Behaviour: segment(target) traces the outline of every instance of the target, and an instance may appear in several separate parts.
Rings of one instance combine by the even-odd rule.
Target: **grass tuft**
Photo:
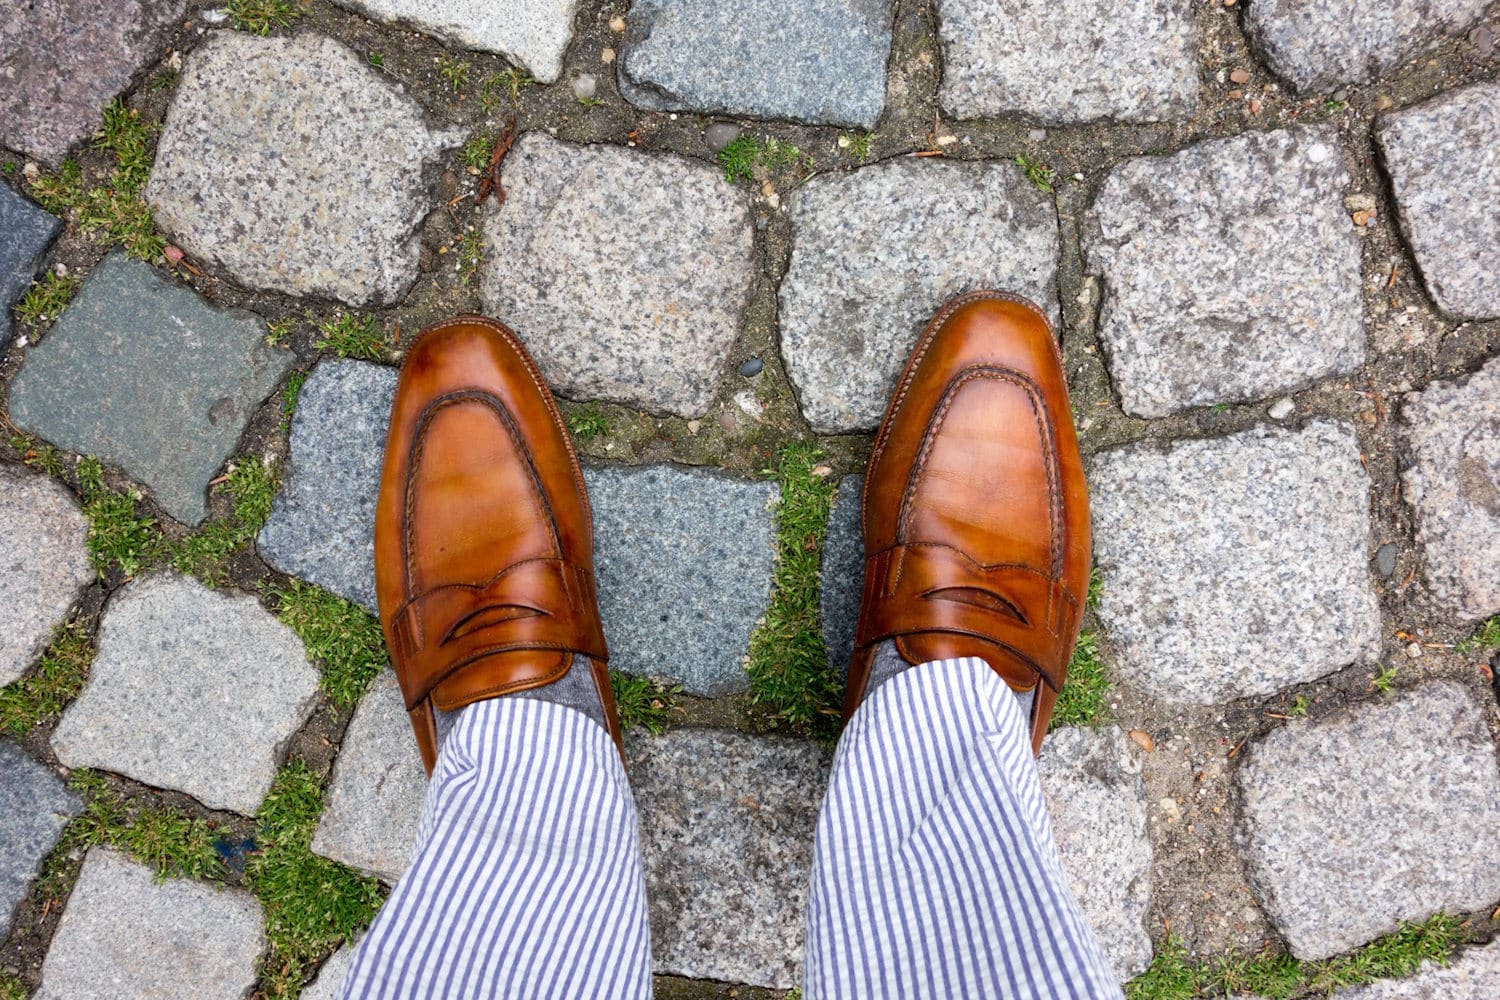
[[[0,972],[0,1000],[27,1000],[28,993],[21,981],[9,973]]]
[[[55,629],[50,646],[43,654],[36,670],[0,689],[0,731],[12,737],[22,737],[44,720],[56,716],[79,694],[86,683],[95,652],[94,647],[80,625],[71,623]]]
[[[731,183],[750,178],[756,167],[763,167],[769,170],[777,170],[798,167],[810,176],[812,171],[812,159],[797,146],[771,138],[762,141],[750,137],[742,136],[729,143],[718,153],[718,160],[725,173],[726,180]]]
[[[72,276],[65,277],[49,271],[39,280],[32,283],[25,294],[14,308],[16,318],[22,323],[34,328],[39,332],[58,318],[71,300],[78,287],[78,280]]]
[[[315,585],[294,579],[286,590],[272,591],[279,604],[278,615],[280,620],[295,631],[302,640],[309,656],[321,664],[321,686],[335,706],[343,707],[354,705],[387,663],[383,635],[377,619],[363,608]]]
[[[252,457],[245,457],[234,462],[223,484],[233,500],[230,518],[210,521],[179,542],[169,546],[170,563],[178,572],[193,574],[212,587],[222,583],[227,576],[225,564],[230,556],[248,545],[267,520],[280,479],[273,466]]]
[[[627,675],[616,671],[610,671],[610,683],[622,729],[643,728],[653,735],[660,735],[666,728],[675,706],[675,696],[681,693],[681,685],[668,686],[648,677]]]
[[[460,155],[461,162],[467,167],[475,171],[483,170],[488,164],[495,142],[494,136],[486,130],[481,130],[473,135],[462,148]]]
[[[246,868],[246,881],[264,906],[270,954],[263,972],[269,997],[296,996],[306,968],[320,956],[360,933],[370,923],[385,896],[378,882],[340,864],[313,854],[310,846],[323,805],[322,781],[305,762],[298,760],[281,769],[257,816],[259,852],[251,857]]]
[[[287,28],[303,14],[302,10],[286,0],[230,0],[224,5],[233,26],[240,30],[263,36],[268,35],[273,28]]]
[[[535,79],[521,69],[512,68],[505,71],[489,74],[480,84],[480,99],[483,109],[489,110],[499,103],[500,94],[508,94],[513,103],[519,100],[519,95],[522,90],[536,83]]]
[[[281,429],[284,433],[290,429],[291,423],[302,388],[308,376],[308,372],[300,370],[292,372],[281,392],[281,406],[282,414]]]
[[[352,357],[380,361],[385,358],[386,345],[374,316],[350,313],[342,314],[318,324],[317,328],[322,337],[314,344],[315,349],[332,351],[340,358]]]
[[[477,229],[471,227],[465,229],[459,238],[458,267],[463,284],[470,284],[482,265],[484,257],[484,243],[482,235]]]
[[[266,323],[267,333],[265,342],[274,347],[286,347],[296,326],[296,321],[288,318],[278,321]]]
[[[609,417],[592,404],[584,404],[573,409],[566,415],[565,422],[570,433],[579,441],[585,441],[608,434],[610,427]]]
[[[20,455],[23,462],[30,467],[52,476],[61,476],[64,470],[62,458],[57,449],[50,444],[38,441],[27,434],[16,432],[9,437],[8,442]]]
[[[1404,924],[1395,933],[1382,937],[1347,955],[1320,961],[1301,961],[1289,955],[1273,954],[1193,962],[1179,938],[1171,936],[1158,948],[1150,966],[1126,986],[1127,1000],[1174,1000],[1242,994],[1286,1000],[1328,996],[1333,990],[1412,974],[1424,961],[1445,963],[1457,947],[1468,939],[1468,926],[1453,917],[1438,913],[1421,924]]]
[[[1107,722],[1109,715],[1106,699],[1110,687],[1106,667],[1098,648],[1098,637],[1093,631],[1085,630],[1080,633],[1070,662],[1066,679],[1055,706],[1049,729],[1072,725],[1097,726]]]
[[[1042,192],[1048,193],[1052,192],[1056,177],[1056,172],[1050,167],[1041,161],[1023,156],[1017,156],[1014,161],[1022,170],[1027,180]]]
[[[855,158],[862,162],[868,160],[871,154],[875,133],[871,132],[847,133],[839,137],[837,145]]]
[[[102,467],[96,459],[87,456],[78,463],[78,477],[83,500],[82,507],[89,524],[87,543],[92,563],[102,580],[112,568],[118,567],[124,577],[132,577],[162,554],[164,543],[154,520],[137,516],[135,502],[139,497],[115,491],[105,486]]]
[[[1465,654],[1500,649],[1500,614],[1490,618],[1481,624],[1471,636],[1459,642],[1455,648],[1458,653]]]
[[[831,477],[814,474],[823,453],[812,443],[795,442],[782,446],[774,474],[781,489],[776,514],[776,560],[771,598],[765,616],[750,638],[748,668],[752,703],[764,716],[764,721],[798,732],[832,740],[839,728],[842,684],[829,662],[820,627],[819,582],[822,543],[836,487]]]
[[[454,93],[459,93],[467,83],[469,69],[468,65],[458,58],[446,56],[440,56],[437,61],[438,73]]]
[[[59,848],[65,847],[64,856],[79,849],[99,845],[109,845],[121,850],[154,869],[157,878],[216,878],[222,875],[222,863],[213,846],[215,831],[206,821],[189,817],[178,811],[125,798],[111,789],[102,775],[86,769],[74,771],[68,785],[85,799],[84,809],[65,829]]]

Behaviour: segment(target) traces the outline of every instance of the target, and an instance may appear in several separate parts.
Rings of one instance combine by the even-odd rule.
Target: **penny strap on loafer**
[[[593,613],[596,599],[593,575],[588,569],[562,559],[531,559],[514,564],[481,584],[448,584],[436,587],[408,601],[392,618],[390,628],[408,710],[414,709],[459,670],[487,656],[523,650],[544,650],[582,654],[602,661],[608,658],[599,618]],[[517,690],[547,682],[550,671],[540,671],[537,676],[512,676],[504,686]],[[441,702],[466,700],[450,689]]]
[[[984,566],[954,547],[932,543],[907,543],[893,546],[867,558],[861,616],[855,639],[856,648],[912,634],[939,632],[972,637],[987,642],[1023,661],[1053,690],[1061,688],[1068,662],[1063,655],[1078,621],[1078,602],[1062,582],[1026,565]]]

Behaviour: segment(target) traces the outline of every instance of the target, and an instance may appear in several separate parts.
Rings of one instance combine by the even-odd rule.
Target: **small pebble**
[[[1469,37],[1477,52],[1483,58],[1489,58],[1494,52],[1495,33],[1488,25],[1482,25],[1471,32]]]
[[[1332,93],[1331,99],[1340,103],[1347,101],[1349,96],[1349,90],[1346,88],[1340,88]]]
[[[1228,96],[1230,99],[1237,100],[1242,99],[1244,95],[1244,91],[1240,89],[1233,89],[1228,92]]]
[[[1423,653],[1421,645],[1416,642],[1410,642],[1406,648],[1406,655],[1412,659],[1418,659],[1422,657]]]
[[[1328,146],[1322,143],[1315,143],[1308,148],[1306,156],[1311,162],[1318,163],[1326,161],[1329,157],[1331,152]]]
[[[1129,737],[1147,753],[1151,753],[1154,749],[1154,739],[1150,734],[1142,730],[1136,729],[1129,730]]]
[[[1047,137],[1047,130],[1040,128],[1034,128],[1028,131],[1028,140],[1035,142],[1039,142],[1044,141]]]
[[[1366,193],[1354,193],[1344,198],[1345,209],[1352,213],[1362,211],[1372,211],[1377,207],[1374,197]]]
[[[212,26],[216,26],[224,24],[229,18],[228,12],[222,9],[206,10],[201,15],[205,23]]]
[[[735,394],[732,399],[746,415],[757,421],[764,416],[764,406],[752,391],[747,389]]]
[[[607,65],[614,63],[616,56],[616,51],[612,48],[606,48],[601,51],[601,62]]]
[[[617,15],[610,19],[609,26],[613,32],[620,33],[625,30],[626,24],[624,17]]]
[[[1374,217],[1376,213],[1371,209],[1363,209],[1352,213],[1351,218],[1354,224],[1361,227],[1367,226]]]
[[[1383,578],[1389,578],[1394,575],[1397,563],[1397,548],[1395,544],[1387,542],[1381,545],[1378,549],[1376,555],[1376,569]]]
[[[709,125],[705,130],[704,135],[705,142],[711,151],[719,152],[740,136],[741,130],[739,126],[731,123],[717,122]]]
[[[1279,420],[1284,420],[1292,414],[1295,408],[1294,402],[1289,398],[1283,397],[1272,404],[1269,408],[1267,412],[1272,419]]]
[[[764,367],[763,361],[757,357],[753,357],[748,360],[740,367],[739,371],[741,375],[748,378],[756,376],[761,373]]]
[[[1160,800],[1158,804],[1168,823],[1175,824],[1181,820],[1181,809],[1178,803],[1173,798],[1165,797]]]
[[[1229,79],[1236,84],[1244,84],[1250,81],[1251,75],[1247,69],[1239,68],[1232,71],[1229,76]]]
[[[592,74],[581,74],[573,80],[573,90],[575,97],[581,100],[589,100],[595,97],[597,90],[597,80]]]
[[[1379,95],[1375,102],[1377,110],[1387,110],[1394,106],[1394,100],[1388,95]]]
[[[730,434],[734,434],[738,429],[738,421],[735,415],[731,412],[726,412],[719,413],[717,420],[722,430]]]
[[[1262,101],[1257,98],[1252,98],[1248,104],[1248,109],[1252,115],[1259,115],[1262,109]]]

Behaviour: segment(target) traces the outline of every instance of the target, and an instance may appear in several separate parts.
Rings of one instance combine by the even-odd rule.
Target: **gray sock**
[[[869,679],[863,697],[868,698],[875,689],[891,678],[915,665],[908,663],[897,651],[894,640],[888,640],[878,645],[871,667]],[[1029,715],[1034,693],[1034,691],[1012,691],[1021,704],[1023,712]]]
[[[513,693],[504,697],[522,698],[551,701],[580,711],[608,730],[604,708],[594,682],[588,657],[576,653],[567,672],[558,680],[545,685]],[[463,708],[451,712],[435,711],[437,739],[440,748]]]

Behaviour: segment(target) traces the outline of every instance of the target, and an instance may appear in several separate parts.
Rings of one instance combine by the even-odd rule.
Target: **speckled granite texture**
[[[42,475],[0,465],[0,557],[0,656],[0,685],[10,684],[25,673],[47,645],[56,627],[95,577],[87,551],[88,524],[73,496],[61,484]]]
[[[316,366],[300,390],[290,436],[290,452],[284,485],[274,500],[270,517],[256,539],[257,550],[270,565],[375,610],[373,533],[376,502],[388,423],[398,375],[396,369],[360,361],[326,360]]]
[[[1144,923],[1151,899],[1153,851],[1147,829],[1147,804],[1139,752],[1117,727],[1098,728],[1068,727],[1049,733],[1037,763],[1054,835],[1065,873],[1085,918],[1122,983],[1142,971],[1150,963],[1154,949]]]
[[[132,582],[109,602],[101,625],[97,655],[85,690],[67,709],[51,738],[52,748],[65,767],[100,767],[154,786],[184,791],[209,807],[254,815],[272,782],[284,742],[307,720],[316,704],[319,678],[296,635],[248,594],[209,590],[195,579],[164,574]]]
[[[1336,131],[1328,126],[1259,133],[1205,142],[1168,156],[1132,158],[1112,169],[1084,222],[1088,269],[1102,277],[1104,295],[1099,334],[1124,410],[1137,416],[1160,417],[1190,406],[1257,399],[1300,388],[1320,378],[1357,369],[1365,357],[1359,242],[1341,200],[1348,181]]]
[[[671,466],[591,467],[584,471],[594,516],[597,589],[611,667],[629,673],[661,677],[680,684],[692,695],[717,696],[743,691],[749,684],[743,663],[751,631],[768,606],[773,568],[775,484]]]
[[[842,677],[846,677],[856,634],[864,580],[865,554],[861,524],[862,476],[849,476],[840,481],[824,539],[822,564],[820,571],[820,612],[824,639],[831,665]]]
[[[430,129],[422,108],[361,54],[332,39],[311,32],[263,38],[236,31],[214,32],[188,57],[144,193],[160,226],[194,257],[246,285],[299,295],[332,297],[354,305],[390,303],[400,298],[416,282],[419,251],[416,229],[438,200],[423,175],[433,172],[444,151],[463,142],[463,131]]]
[[[61,447],[112,462],[147,487],[167,514],[193,526],[207,516],[207,487],[233,451],[252,416],[295,360],[291,352],[267,346],[265,323],[252,313],[215,308],[190,288],[115,250],[93,269],[80,292],[38,345],[29,349],[23,368],[10,389],[10,414],[16,424]]]
[[[85,997],[148,998],[155,1000],[203,1000],[210,997],[248,996],[257,979],[258,960],[265,946],[261,905],[246,890],[181,879],[156,880],[153,870],[105,847],[90,849],[47,954],[37,1000],[78,1000]]]
[[[632,733],[625,742],[632,789],[638,808],[656,973],[750,984],[785,990],[799,982],[804,952],[803,924],[815,824],[832,755],[814,742],[751,736],[733,731],[689,728],[653,738]]]
[[[14,908],[27,894],[30,885],[69,819],[81,809],[82,803],[49,768],[31,758],[19,747],[7,742],[0,742],[0,935],[9,934]]]
[[[808,423],[821,434],[875,429],[903,363],[928,319],[951,297],[979,288],[1007,289],[1032,299],[1056,321],[1057,220],[1052,201],[1025,179],[1019,167],[1009,163],[966,163],[900,158],[845,174],[827,174],[813,178],[790,196],[789,215],[793,230],[791,262],[779,292],[782,347],[788,373]]]
[[[405,871],[416,838],[427,782],[394,671],[383,671],[363,697],[347,729],[329,786],[324,810],[311,845],[313,852],[369,873],[393,885]]]
[[[1427,289],[1441,309],[1461,316],[1500,317],[1500,211],[1475,209],[1500,203],[1500,81],[1463,88],[1384,119],[1376,134],[1396,198],[1402,230],[1410,242]]]
[[[780,118],[874,129],[884,104],[893,12],[892,0],[747,0],[729,5],[709,0],[635,0],[630,8],[619,71],[622,92],[633,103],[644,108]]]
[[[1454,682],[1433,681],[1417,689],[1356,706],[1332,718],[1288,723],[1252,747],[1240,774],[1246,859],[1253,884],[1265,909],[1297,958],[1318,959],[1341,953],[1397,929],[1400,920],[1418,922],[1436,912],[1462,913],[1493,905],[1500,888],[1500,776],[1485,716],[1494,709]]]
[[[1244,22],[1247,37],[1275,71],[1301,91],[1363,83],[1385,73],[1447,35],[1461,33],[1481,15],[1487,0],[1322,0],[1249,0]]]
[[[1378,655],[1381,619],[1369,576],[1369,479],[1359,460],[1359,446],[1349,427],[1321,420],[1299,431],[1258,428],[1221,438],[1134,445],[1100,454],[1092,463],[1090,482],[1095,561],[1105,582],[1098,613],[1117,654],[1114,665],[1122,678],[1160,699],[1197,704],[1270,694]]]
[[[708,164],[677,156],[649,155],[613,146],[566,144],[533,132],[521,138],[504,161],[505,205],[487,219],[484,229],[489,246],[480,289],[487,312],[517,331],[555,391],[572,398],[603,399],[687,417],[701,416],[708,410],[727,367],[752,282],[752,235],[748,197]]]
[[[7,0],[0,22],[0,144],[56,165],[74,144],[91,135],[102,122],[102,110],[148,62],[160,57],[167,29],[184,13],[184,0],[24,0],[25,12],[16,0]]]
[[[337,0],[341,4],[373,18],[401,23],[469,48],[498,53],[526,68],[539,82],[552,83],[558,79],[565,51],[571,39],[577,0]]]
[[[944,109],[958,118],[973,118],[1022,113],[1050,125],[1105,119],[1134,122],[1190,117],[1197,110],[1199,89],[1194,17],[1189,0],[1149,0],[1125,3],[1100,3],[1095,0],[938,0],[939,30],[945,60],[940,96]]]
[[[62,228],[61,221],[43,210],[5,184],[0,184],[0,349],[8,343],[12,335],[11,307],[20,299],[37,275],[42,255]]]
[[[1416,511],[1417,541],[1422,550],[1424,579],[1438,604],[1448,613],[1468,620],[1500,613],[1500,362],[1497,358],[1467,377],[1447,382],[1432,382],[1423,392],[1409,396],[1402,408],[1406,444],[1413,462],[1403,476],[1404,495]]]

